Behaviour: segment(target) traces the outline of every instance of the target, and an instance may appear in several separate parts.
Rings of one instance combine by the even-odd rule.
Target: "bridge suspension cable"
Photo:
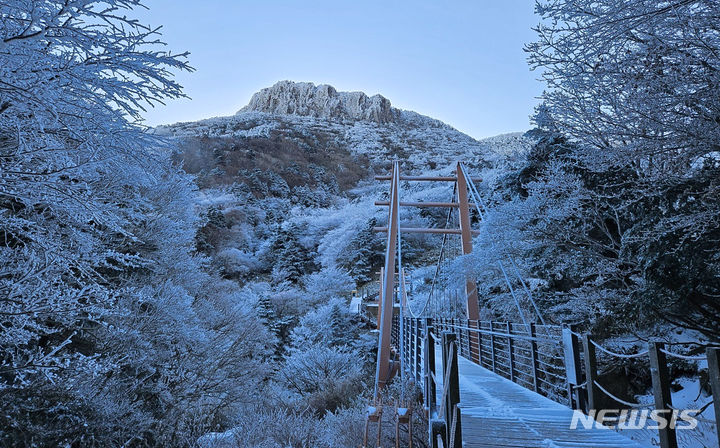
[[[434,290],[445,250],[448,234],[443,234],[443,237],[441,247],[431,285],[430,291],[420,312],[418,313],[413,312],[409,302],[407,304],[408,309],[412,317],[416,318],[423,315],[432,299]],[[453,208],[449,206],[444,228],[447,229],[452,214]],[[457,185],[454,183],[452,196],[449,203],[453,203],[456,193]]]
[[[484,220],[488,210],[487,204],[483,200],[472,180],[467,174],[466,169],[462,163],[458,163],[459,168],[463,173],[468,185],[469,190],[481,218]],[[510,262],[513,267],[516,276],[520,282],[541,323],[545,325],[545,320],[537,305],[531,292],[521,275],[514,259],[504,246],[501,250]],[[525,319],[519,302],[510,283],[502,261],[498,260],[498,264],[505,278],[508,287],[515,302],[523,322],[525,323]],[[495,246],[495,240],[489,234],[491,244],[494,249]]]

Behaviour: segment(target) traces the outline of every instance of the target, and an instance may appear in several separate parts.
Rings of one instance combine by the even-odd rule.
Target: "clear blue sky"
[[[538,22],[531,0],[414,1],[370,0],[357,1],[223,0],[157,0],[146,2],[151,10],[138,13],[140,18],[151,25],[163,25],[164,39],[174,51],[191,51],[190,62],[198,71],[177,76],[192,99],[173,101],[146,113],[147,123],[152,125],[232,114],[247,103],[253,92],[285,79],[330,84],[340,90],[363,91],[370,95],[379,93],[388,98],[394,106],[437,118],[477,138],[528,129],[530,115],[542,90],[537,73],[529,71],[522,46],[535,38],[531,28]]]

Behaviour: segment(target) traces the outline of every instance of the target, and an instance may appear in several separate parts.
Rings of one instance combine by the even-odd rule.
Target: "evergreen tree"
[[[276,254],[275,271],[279,274],[280,280],[297,284],[300,278],[304,275],[315,270],[315,265],[313,261],[313,253],[302,245],[299,241],[298,237],[299,229],[296,225],[289,228],[279,230],[277,237],[274,242],[272,252]]]
[[[342,310],[337,302],[332,305],[330,313],[331,329],[331,345],[335,346],[342,345],[346,345],[352,340],[354,335],[346,312]]]
[[[279,319],[270,299],[269,295],[263,294],[257,304],[257,312],[258,316],[269,332],[275,336],[271,349],[273,354],[273,358],[276,362],[281,359],[284,351],[283,335],[285,322]]]
[[[268,170],[266,173],[269,180],[269,184],[268,191],[272,196],[282,198],[286,198],[290,196],[290,188],[288,184],[281,176],[276,173],[272,171]]]
[[[381,249],[378,238],[373,229],[376,225],[376,219],[372,218],[368,222],[366,226],[353,238],[348,247],[348,252],[347,257],[342,264],[348,270],[355,281],[359,284],[366,283],[372,280],[373,271],[378,270],[382,260]]]

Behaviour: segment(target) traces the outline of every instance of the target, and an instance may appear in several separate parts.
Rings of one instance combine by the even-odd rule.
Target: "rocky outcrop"
[[[392,107],[389,100],[380,95],[369,97],[364,92],[339,92],[330,85],[317,85],[307,82],[280,81],[271,87],[263,89],[253,95],[248,105],[241,109],[238,113],[251,112],[261,112],[275,114],[287,114],[331,119],[335,120],[370,121],[382,124],[395,122],[400,117],[400,111]]]

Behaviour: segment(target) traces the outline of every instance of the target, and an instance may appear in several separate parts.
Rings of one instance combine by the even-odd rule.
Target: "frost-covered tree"
[[[182,95],[179,85],[170,79],[169,68],[188,68],[182,57],[153,49],[157,31],[125,17],[123,11],[140,5],[138,1],[120,1],[71,3],[58,1],[20,2],[4,2],[0,7],[3,19],[0,31],[0,150],[0,201],[2,218],[3,252],[2,311],[16,322],[4,332],[13,343],[24,344],[45,333],[56,333],[53,322],[46,323],[45,315],[70,320],[77,310],[88,310],[112,300],[103,286],[107,274],[124,267],[141,267],[144,263],[131,251],[104,245],[109,234],[131,246],[134,238],[127,223],[144,220],[135,199],[141,189],[150,189],[165,175],[150,157],[137,157],[137,153],[152,154],[159,143],[145,134],[137,121],[144,106]],[[15,367],[16,380],[37,368],[24,369],[23,365],[52,366],[45,355],[38,354],[42,359],[9,360]],[[66,338],[52,341],[46,353],[52,353]]]
[[[76,2],[40,0],[0,3],[0,251],[0,395],[0,445],[15,446],[188,446],[199,433],[223,423],[252,390],[259,361],[264,356],[267,337],[253,310],[234,285],[206,273],[207,260],[194,253],[198,203],[193,181],[173,168],[163,141],[145,131],[139,118],[146,107],[183,94],[171,75],[171,69],[190,69],[183,56],[164,51],[157,31],[129,17],[132,9],[143,5],[135,0]]]
[[[290,189],[288,183],[278,174],[274,172],[270,171],[266,173],[268,180],[269,185],[268,188],[270,194],[277,197],[286,198],[290,196]]]
[[[274,275],[277,281],[288,281],[292,283],[297,283],[303,275],[310,273],[315,269],[315,264],[312,257],[313,252],[301,244],[298,235],[301,229],[297,226],[291,226],[288,228],[279,230],[277,235],[273,243],[272,253],[275,258]]]
[[[528,46],[531,66],[540,68],[548,88],[543,96],[545,113],[549,113],[558,130],[579,140],[593,148],[586,159],[603,165],[619,161],[639,163],[638,169],[663,171],[682,170],[716,150],[720,129],[717,118],[720,114],[720,52],[720,27],[717,20],[720,9],[718,2],[698,0],[667,1],[627,0],[620,2],[609,0],[541,0],[536,8],[544,21],[537,28],[539,40]]]
[[[719,239],[720,218],[718,148],[720,105],[720,28],[717,21],[720,4],[699,0],[655,2],[642,0],[614,1],[556,1],[539,1],[536,8],[544,20],[538,28],[539,40],[528,46],[532,66],[541,68],[548,87],[536,120],[547,131],[568,136],[574,144],[564,156],[555,159],[565,174],[579,179],[585,195],[559,233],[547,228],[547,241],[558,241],[558,235],[568,235],[565,247],[573,246],[579,255],[610,262],[597,265],[585,273],[586,296],[598,296],[592,284],[601,283],[636,306],[638,312],[654,312],[664,318],[701,331],[717,340],[720,335],[718,252],[713,242]],[[552,191],[541,192],[553,183],[545,176],[547,182],[535,183],[535,192],[553,201]],[[577,196],[556,194],[560,207]]]
[[[496,313],[517,320],[521,311],[528,320],[538,318],[524,288],[531,290],[546,319],[557,322],[585,323],[598,335],[616,334],[649,326],[661,319],[679,323],[715,338],[719,319],[713,318],[713,297],[720,288],[716,269],[717,249],[712,246],[719,236],[717,229],[710,229],[691,239],[664,227],[666,219],[690,214],[712,202],[701,204],[688,197],[688,191],[696,191],[715,177],[709,168],[693,172],[663,195],[641,195],[635,174],[628,168],[603,171],[590,170],[577,160],[578,145],[554,134],[534,131],[537,142],[530,152],[510,166],[504,175],[485,185],[482,193],[491,205],[480,226],[481,233],[475,240],[473,256],[455,263],[455,281],[461,281],[460,273],[470,270],[477,277],[483,303]],[[498,262],[503,262],[515,294],[507,287]]]
[[[328,411],[332,412],[341,407],[349,404],[354,397],[361,391],[364,386],[362,380],[365,373],[356,353],[342,348],[333,348],[320,345],[305,346],[303,350],[293,351],[286,359],[282,367],[277,373],[276,378],[279,383],[290,395],[290,402],[297,408],[299,404],[309,407],[318,415],[324,415]]]
[[[305,290],[308,303],[312,305],[319,304],[324,304],[333,299],[341,297],[347,297],[354,287],[354,283],[352,278],[348,273],[341,269],[331,268],[327,268],[303,277],[303,283]]]
[[[343,253],[341,262],[348,270],[357,283],[361,284],[371,281],[375,270],[378,269],[382,262],[382,245],[381,240],[373,229],[377,224],[376,218],[371,218],[363,228],[353,238],[347,248]]]
[[[310,345],[333,346],[348,346],[353,344],[359,335],[361,327],[355,317],[350,313],[346,302],[341,299],[335,299],[324,305],[310,311],[301,318],[298,325],[292,330],[291,337],[292,349],[300,350]]]

